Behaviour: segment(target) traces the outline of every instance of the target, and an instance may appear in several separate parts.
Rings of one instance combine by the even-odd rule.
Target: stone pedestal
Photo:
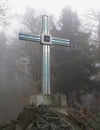
[[[66,107],[67,106],[66,97],[65,95],[58,95],[54,94],[48,95],[39,94],[37,95],[31,95],[29,99],[29,105],[39,106],[42,105],[50,106],[55,107]]]

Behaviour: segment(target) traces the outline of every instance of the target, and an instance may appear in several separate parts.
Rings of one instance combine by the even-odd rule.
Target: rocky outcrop
[[[45,106],[37,106],[39,107],[33,106],[28,106],[23,109],[23,110],[18,116],[16,121],[14,121],[12,120],[6,123],[1,124],[0,126],[0,130],[100,130],[99,121],[95,115],[90,115],[87,111],[83,110],[78,111],[70,109],[69,111],[68,109],[66,113],[62,113],[55,109],[56,108],[52,108]],[[98,123],[98,127],[97,125]]]

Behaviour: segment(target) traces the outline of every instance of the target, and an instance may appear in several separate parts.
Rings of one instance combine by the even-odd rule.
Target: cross
[[[32,35],[19,33],[19,40],[23,40],[35,42],[41,43],[42,47],[42,94],[50,94],[50,46],[53,45],[61,45],[68,46],[70,45],[70,41],[68,39],[64,39],[53,37],[51,35],[49,31],[48,16],[44,15],[42,17],[42,34],[40,35]]]

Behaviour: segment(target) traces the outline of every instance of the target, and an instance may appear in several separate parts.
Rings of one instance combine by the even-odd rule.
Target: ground
[[[20,113],[15,121],[14,120],[8,121],[10,122],[2,123],[0,126],[0,130],[100,130],[100,126],[99,124],[100,120],[100,116],[98,114],[98,119],[97,116],[94,114],[95,115],[88,113],[86,109],[82,109],[78,110],[78,111],[74,109],[70,109],[66,108],[66,112],[65,113],[60,112],[57,110],[53,108],[45,106],[29,106],[25,107],[21,113]]]

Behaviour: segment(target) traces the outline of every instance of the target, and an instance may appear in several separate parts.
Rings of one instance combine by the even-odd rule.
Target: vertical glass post
[[[43,54],[42,69],[42,93],[45,94],[50,94],[50,45],[47,45],[43,44]],[[43,17],[42,15],[42,33],[45,34],[49,34],[49,29],[48,20],[48,16],[44,15]]]

